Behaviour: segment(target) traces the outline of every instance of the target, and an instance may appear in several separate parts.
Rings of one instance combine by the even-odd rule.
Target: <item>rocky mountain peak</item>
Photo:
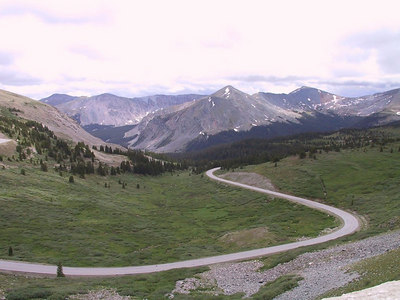
[[[213,97],[228,99],[231,99],[240,97],[241,98],[244,96],[250,96],[245,93],[237,89],[230,85],[227,85],[210,96]]]

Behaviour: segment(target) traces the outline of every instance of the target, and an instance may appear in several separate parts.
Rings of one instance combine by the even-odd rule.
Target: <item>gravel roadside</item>
[[[342,245],[318,251],[304,253],[291,261],[262,272],[257,271],[263,264],[259,261],[255,260],[247,262],[212,265],[209,272],[198,274],[198,278],[192,278],[177,282],[175,290],[171,293],[187,293],[199,287],[213,287],[211,293],[218,294],[232,295],[236,293],[243,292],[247,298],[254,294],[265,284],[287,274],[297,274],[305,278],[299,282],[299,286],[277,297],[277,300],[291,299],[303,300],[314,299],[330,290],[343,286],[358,278],[361,274],[347,272],[351,265],[362,260],[382,254],[388,251],[400,248],[400,230]]]
[[[86,294],[83,294],[73,295],[67,298],[70,300],[127,300],[132,299],[131,297],[127,296],[122,296],[118,294],[115,290],[110,290],[105,289],[101,290],[95,291],[90,291]]]
[[[229,180],[238,182],[249,185],[254,186],[265,189],[275,191],[277,191],[277,189],[268,178],[265,177],[256,173],[244,172],[230,172],[223,174],[217,176],[228,180]]]

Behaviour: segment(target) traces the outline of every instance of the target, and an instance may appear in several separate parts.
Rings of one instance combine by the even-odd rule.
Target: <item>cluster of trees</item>
[[[281,137],[268,140],[264,139],[256,139],[246,140],[230,144],[221,145],[213,147],[200,151],[178,154],[172,154],[175,159],[186,159],[190,161],[189,164],[193,166],[193,173],[199,173],[216,166],[220,166],[227,169],[252,164],[257,164],[265,162],[277,162],[285,157],[296,155],[303,159],[308,157],[316,160],[318,153],[334,151],[338,152],[345,149],[364,149],[365,152],[368,147],[378,147],[382,150],[386,144],[400,141],[399,137],[394,135],[391,130],[386,130],[384,126],[379,128],[365,129],[344,129],[339,131],[327,133],[305,133],[287,137]],[[400,123],[389,125],[400,128]]]
[[[40,155],[46,156],[44,160],[40,159],[40,166],[42,171],[48,171],[48,160],[51,159],[57,163],[55,169],[62,174],[62,172],[69,172],[73,175],[79,175],[82,179],[88,174],[97,174],[102,176],[111,175],[115,175],[127,172],[146,175],[156,176],[166,172],[171,172],[188,168],[187,162],[171,162],[160,159],[156,159],[141,151],[133,150],[123,151],[118,148],[113,149],[110,145],[99,146],[99,151],[110,154],[117,154],[124,155],[128,158],[117,167],[107,165],[100,162],[95,162],[95,153],[91,150],[97,150],[96,145],[91,148],[82,142],[73,145],[64,140],[60,139],[50,130],[45,126],[37,122],[24,120],[17,117],[11,117],[0,114],[0,130],[18,141],[17,151],[19,155],[19,160],[23,160],[30,158],[31,162],[35,164],[39,164],[38,158],[32,161],[32,152],[35,151]]]
[[[111,149],[113,148],[110,146],[104,145],[106,146],[100,145],[99,150],[100,152],[104,152],[110,154],[121,154],[123,155],[127,153],[118,148]],[[98,150],[96,146],[91,147],[95,150]]]
[[[177,170],[184,170],[188,168],[187,164],[179,162],[166,161],[154,158],[149,156],[143,152],[138,150],[129,150],[126,154],[129,160],[129,161],[122,162],[120,167],[123,172],[130,172],[138,174],[156,176],[166,172],[173,172]]]

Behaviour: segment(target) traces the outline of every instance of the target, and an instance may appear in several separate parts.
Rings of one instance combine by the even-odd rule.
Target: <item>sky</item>
[[[36,99],[44,98],[54,93],[64,93],[76,96],[86,96],[108,93],[129,97],[159,94],[179,94],[190,93],[209,94],[227,85],[231,85],[250,94],[258,92],[288,93],[301,86],[310,86],[345,96],[359,96],[388,90],[400,87],[400,1],[378,0],[291,1],[245,0],[166,0],[154,1],[117,0],[107,1],[44,0],[36,1],[0,0],[0,88]]]

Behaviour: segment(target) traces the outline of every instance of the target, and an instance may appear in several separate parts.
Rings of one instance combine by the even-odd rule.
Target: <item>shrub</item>
[[[69,178],[69,183],[74,183],[74,177],[71,175]]]
[[[45,299],[50,296],[52,292],[48,290],[46,290],[40,287],[36,288],[34,288],[28,287],[30,288],[14,289],[9,291],[7,297],[8,300],[16,300],[41,299]]]
[[[41,170],[45,172],[49,171],[48,170],[47,164],[46,163],[42,163],[41,166]]]

